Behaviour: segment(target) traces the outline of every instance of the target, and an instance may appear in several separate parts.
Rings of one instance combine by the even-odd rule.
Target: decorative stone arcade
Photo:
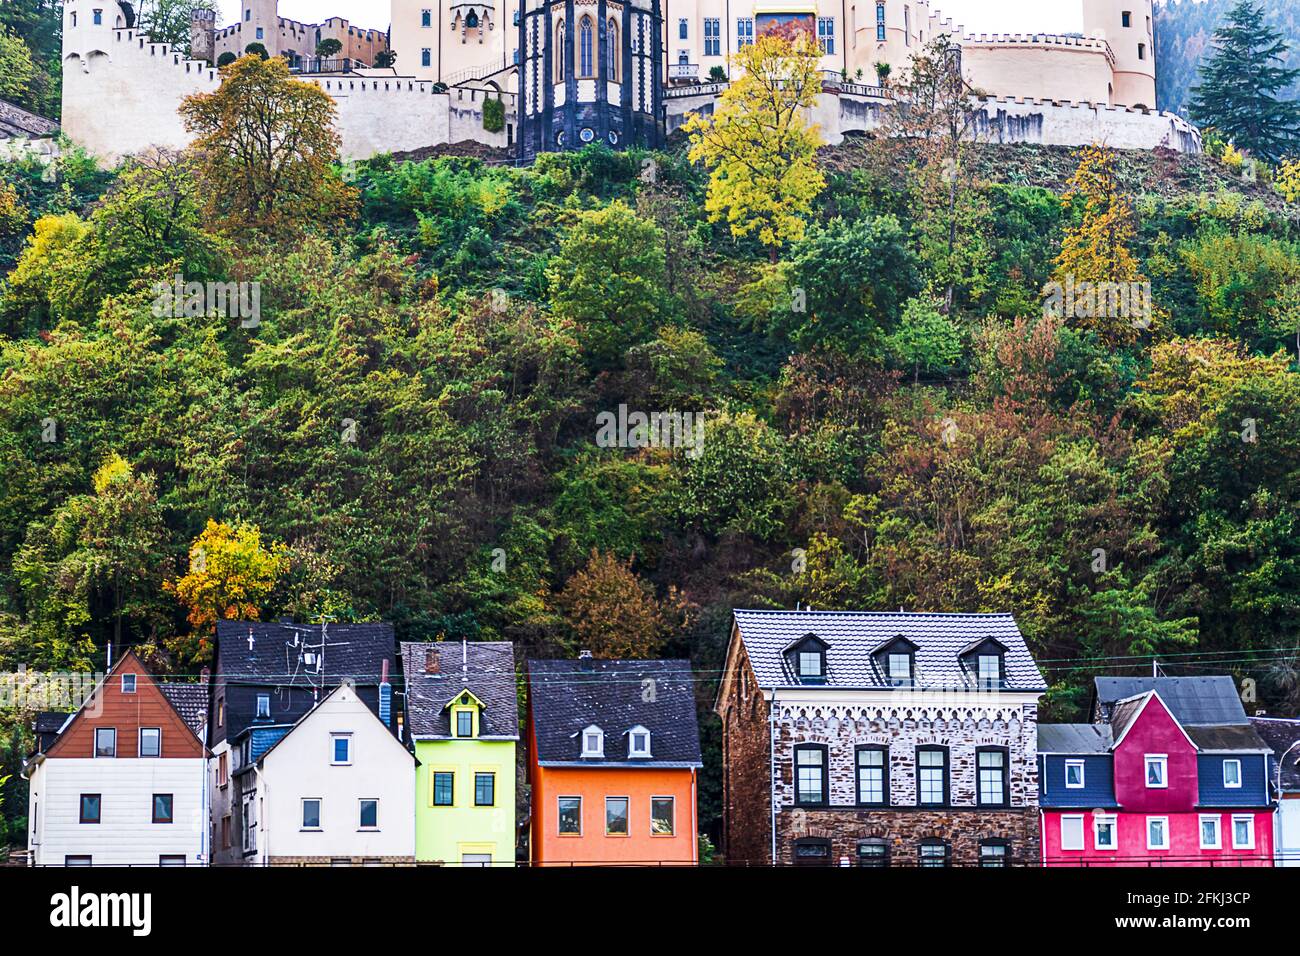
[[[662,144],[662,28],[661,0],[522,0],[519,22],[518,147],[520,159],[530,160],[541,152],[574,149],[600,141],[615,149],[635,145],[653,148]]]

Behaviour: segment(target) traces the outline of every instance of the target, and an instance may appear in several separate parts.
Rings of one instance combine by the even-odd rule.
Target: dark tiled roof
[[[159,688],[191,729],[198,735],[205,722],[208,704],[208,695],[209,685],[205,683],[191,683],[159,682]]]
[[[1189,726],[1185,730],[1201,752],[1227,751],[1266,751],[1270,748],[1251,725],[1230,724],[1218,726],[1207,725]]]
[[[407,726],[411,735],[426,737],[451,737],[450,711],[446,709],[447,703],[466,688],[484,704],[480,719],[480,736],[517,739],[519,735],[517,682],[512,643],[506,642],[439,642],[435,643],[402,643],[401,650],[406,699]],[[437,673],[428,673],[427,662],[431,655],[436,658]]]
[[[37,713],[35,723],[35,733],[58,733],[71,714],[67,712],[41,711]]]
[[[1112,743],[1110,729],[1107,725],[1091,724],[1039,724],[1038,729],[1038,749],[1039,753],[1069,754],[1107,753]]]
[[[394,658],[396,649],[392,624],[380,623],[315,625],[272,622],[220,621],[217,626],[218,667],[225,681],[302,687],[337,686],[345,677],[360,685],[376,685],[380,682],[383,660]],[[301,659],[300,648],[293,645],[295,639],[308,645],[320,645],[324,639],[323,671],[309,673]],[[310,648],[319,654],[320,648]],[[254,642],[249,646],[250,634]]]
[[[1185,726],[1200,724],[1215,725],[1244,724],[1248,721],[1233,679],[1227,676],[1204,677],[1095,677],[1095,691],[1097,700],[1104,712],[1118,701],[1155,689],[1177,720]]]
[[[763,687],[795,685],[799,683],[783,650],[810,633],[827,643],[827,687],[889,688],[872,653],[898,636],[916,644],[916,679],[922,688],[973,689],[974,678],[961,660],[961,652],[989,638],[1006,647],[1005,662],[1007,690],[1043,691],[1044,681],[1011,614],[953,614],[941,613],[750,610],[736,609],[733,615],[758,681]]]
[[[1272,751],[1275,760],[1281,760],[1288,749],[1300,739],[1300,720],[1294,719],[1266,718],[1251,718],[1251,724]],[[1281,779],[1283,792],[1300,792],[1300,745],[1287,755],[1282,768]],[[1275,763],[1269,775],[1277,772]]]
[[[9,102],[0,100],[0,139],[13,137],[20,138],[50,136],[60,131],[58,123],[23,109]]]
[[[1137,718],[1151,697],[1151,693],[1147,692],[1136,696],[1118,701],[1113,704],[1109,723],[1113,738],[1117,741],[1121,739],[1129,727]]]
[[[701,758],[693,681],[688,660],[623,661],[588,659],[584,660],[529,660],[528,665],[529,698],[539,764],[544,765],[701,766]],[[642,725],[651,733],[651,759],[627,758],[627,732]],[[581,758],[581,731],[594,724],[604,732],[604,758]]]

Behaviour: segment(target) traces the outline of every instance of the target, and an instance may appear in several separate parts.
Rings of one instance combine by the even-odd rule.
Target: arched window
[[[476,12],[472,10],[466,15],[465,24],[466,28],[471,29],[476,29],[479,25],[479,18]]]
[[[607,78],[612,80],[619,81],[621,75],[619,58],[620,50],[618,27],[616,21],[611,17],[607,24],[607,48],[606,52],[607,72]]]
[[[566,77],[565,25],[563,19],[556,24],[555,33],[554,55],[556,66],[556,82],[563,82]]]
[[[585,15],[580,22],[580,44],[579,77],[588,78],[594,76],[593,63],[593,31],[591,18]]]

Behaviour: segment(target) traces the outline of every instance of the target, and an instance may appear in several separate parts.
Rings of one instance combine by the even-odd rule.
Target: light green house
[[[405,689],[405,737],[413,746],[417,760],[415,812],[416,860],[420,863],[451,865],[514,865],[516,849],[516,750],[519,740],[517,685],[512,643],[506,642],[443,642],[401,644]]]

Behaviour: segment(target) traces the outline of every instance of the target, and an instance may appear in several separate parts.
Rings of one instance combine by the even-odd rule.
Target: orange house
[[[531,785],[530,859],[534,865],[691,865],[698,862],[697,789],[701,762],[695,698],[688,660],[643,661],[595,660],[585,651],[577,661],[529,660],[528,779]]]

